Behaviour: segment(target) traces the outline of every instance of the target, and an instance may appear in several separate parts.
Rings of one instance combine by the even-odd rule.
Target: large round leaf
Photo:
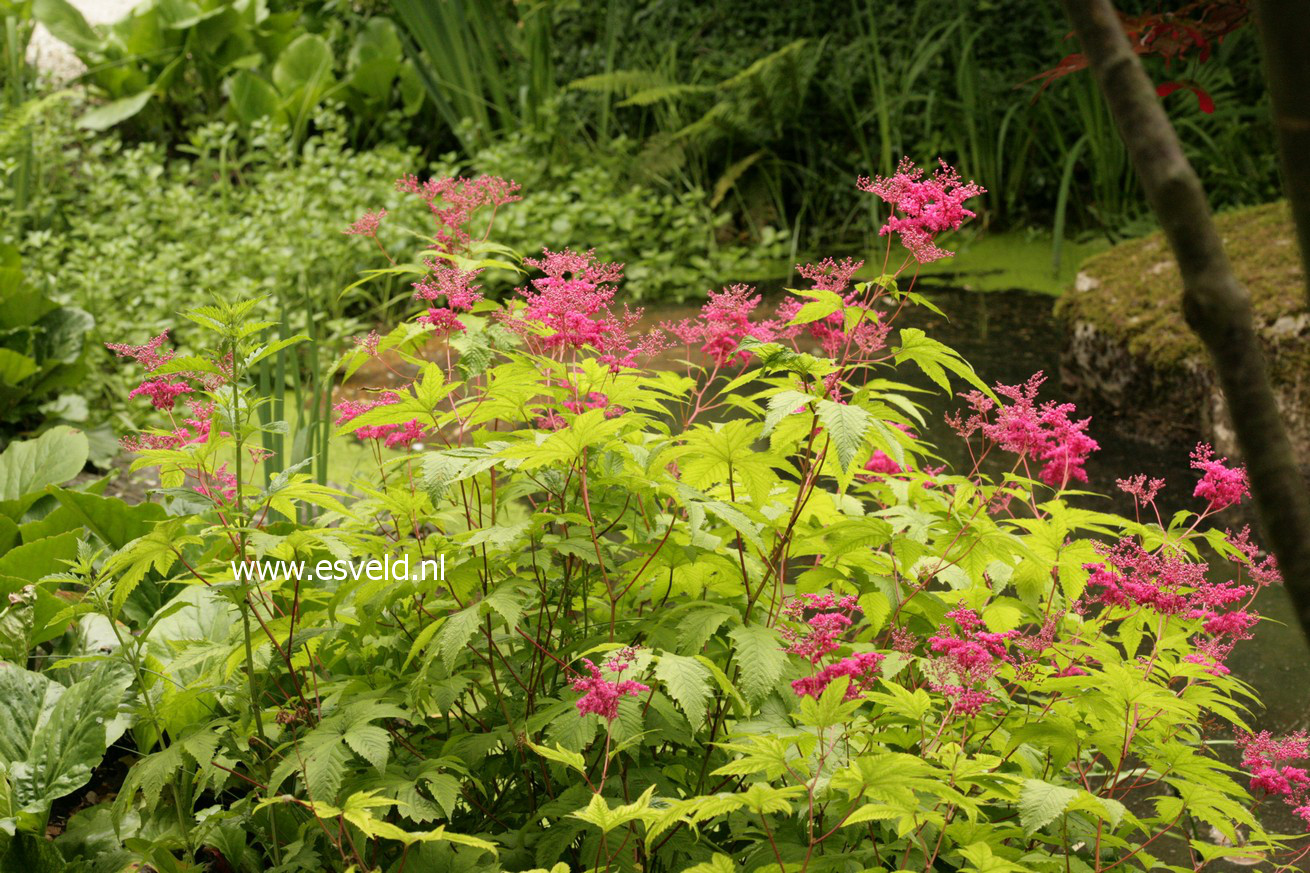
[[[276,116],[280,107],[279,95],[272,85],[256,74],[248,70],[239,70],[229,81],[229,92],[232,110],[238,121],[248,125],[258,119]]]
[[[282,96],[288,97],[303,89],[309,93],[316,93],[325,87],[331,77],[333,58],[330,48],[323,38],[315,34],[306,33],[294,40],[279,57],[273,69],[273,81]]]
[[[86,464],[89,448],[85,435],[66,426],[54,427],[34,440],[12,442],[0,456],[0,501],[18,500],[26,494],[42,490],[48,485],[64,483],[78,474]]]
[[[403,57],[403,48],[393,22],[385,18],[371,18],[359,32],[349,55],[348,63],[351,74],[349,85],[370,100],[383,100],[389,96]]]

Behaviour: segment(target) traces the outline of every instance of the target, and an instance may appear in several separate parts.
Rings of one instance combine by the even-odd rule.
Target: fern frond
[[[60,102],[72,96],[72,90],[63,90],[24,101],[0,119],[0,152],[6,152],[53,107]]]
[[[569,83],[568,88],[574,90],[580,90],[617,93],[629,96],[645,90],[656,89],[678,85],[657,72],[644,70],[616,70],[611,72],[582,77]]]

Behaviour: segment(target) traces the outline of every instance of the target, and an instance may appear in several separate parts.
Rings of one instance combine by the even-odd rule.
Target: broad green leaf
[[[837,453],[838,463],[843,471],[847,470],[855,459],[861,454],[866,438],[873,425],[874,420],[872,414],[860,407],[850,404],[844,404],[825,399],[818,402],[818,417],[830,436]]]
[[[709,670],[695,658],[662,651],[653,674],[664,686],[669,695],[685,713],[694,731],[704,721],[711,692],[711,676]]]
[[[733,659],[740,673],[740,686],[745,698],[754,705],[770,693],[781,677],[786,664],[786,656],[777,632],[762,625],[752,624],[735,628],[729,634],[734,644]]]
[[[14,806],[33,814],[43,820],[51,802],[78,789],[87,782],[109,746],[122,733],[126,723],[119,719],[119,708],[132,678],[127,666],[118,662],[105,663],[96,672],[66,688],[40,675],[0,661],[0,764],[8,770]]]
[[[104,131],[138,114],[155,94],[152,89],[146,89],[136,94],[109,102],[85,113],[78,121],[78,127],[94,131]]]
[[[1020,795],[1019,803],[1020,823],[1028,834],[1033,834],[1060,817],[1066,809],[1080,794],[1077,790],[1034,779],[1026,779],[1023,784]]]
[[[248,125],[261,118],[273,117],[278,113],[280,106],[279,95],[272,85],[251,70],[239,70],[229,81],[229,92],[232,110],[239,122]]]
[[[388,17],[377,16],[368,19],[358,33],[348,56],[347,65],[351,73],[349,83],[351,87],[373,100],[382,100],[388,97],[398,72],[404,53],[395,25]]]
[[[28,493],[43,490],[46,486],[62,484],[77,475],[85,466],[89,450],[86,436],[66,426],[60,426],[51,429],[34,440],[12,442],[0,456],[0,500],[18,500]]]
[[[57,500],[75,514],[77,518],[109,547],[116,550],[121,548],[129,542],[148,533],[155,523],[167,517],[167,512],[162,505],[153,503],[127,504],[121,499],[65,489],[55,489],[53,493]]]
[[[586,773],[586,765],[584,757],[579,753],[566,750],[557,745],[553,748],[529,742],[528,746],[543,757],[582,773]]]
[[[272,73],[273,82],[284,97],[288,97],[305,88],[306,100],[317,100],[309,95],[315,94],[331,76],[333,64],[332,52],[326,40],[316,34],[304,33],[292,42],[279,56]]]
[[[101,43],[101,38],[88,23],[78,8],[65,0],[33,0],[31,9],[32,17],[44,25],[51,35],[80,53],[96,49]]]
[[[0,348],[0,383],[11,386],[15,386],[31,377],[40,370],[40,366],[36,360],[28,356],[7,348]]]

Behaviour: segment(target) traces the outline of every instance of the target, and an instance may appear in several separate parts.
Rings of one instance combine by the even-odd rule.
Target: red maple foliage
[[[1202,62],[1208,60],[1213,47],[1250,20],[1249,0],[1197,0],[1173,11],[1160,11],[1131,16],[1119,13],[1124,30],[1137,55],[1162,57],[1168,70],[1176,62],[1194,55]],[[1080,52],[1067,55],[1054,67],[1028,79],[1023,84],[1041,80],[1038,97],[1057,79],[1085,69],[1088,65],[1087,57]],[[1170,80],[1157,85],[1157,92],[1162,98],[1181,89],[1191,90],[1197,97],[1200,109],[1207,114],[1214,112],[1214,102],[1211,96],[1192,80]]]

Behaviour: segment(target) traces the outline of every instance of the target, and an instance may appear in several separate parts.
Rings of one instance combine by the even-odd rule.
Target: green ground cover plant
[[[272,342],[258,300],[215,299],[182,313],[209,338],[176,352],[166,335],[113,346],[156,424],[124,438],[139,467],[156,469],[163,488],[130,525],[91,524],[62,509],[0,503],[28,548],[46,542],[53,569],[9,567],[3,621],[32,602],[57,603],[57,611],[22,613],[28,646],[0,663],[2,722],[34,729],[0,732],[0,852],[27,869],[302,870],[1032,871],[1199,870],[1226,858],[1297,864],[1304,838],[1266,832],[1260,806],[1285,803],[1308,820],[1307,737],[1274,738],[1249,721],[1257,701],[1223,661],[1259,620],[1249,603],[1278,573],[1247,536],[1212,523],[1247,493],[1245,473],[1202,445],[1193,456],[1195,509],[1164,518],[1155,507],[1162,481],[1143,475],[1118,483],[1136,502],[1133,519],[1071,505],[1096,442],[1070,404],[1039,400],[1040,373],[1021,385],[986,386],[951,349],[895,321],[904,307],[929,304],[914,290],[918,266],[948,257],[941,235],[960,227],[980,189],[944,166],[928,175],[907,163],[857,186],[890,209],[881,273],[853,283],[859,261],[830,259],[797,269],[804,282],[772,313],[746,285],[711,293],[699,315],[655,328],[622,302],[624,268],[594,251],[550,250],[519,260],[497,229],[531,194],[501,177],[402,176],[396,189],[430,217],[415,314],[391,330],[363,335],[340,360],[335,439],[362,442],[375,467],[351,482],[319,481],[294,464],[267,478],[268,435],[282,433],[257,375],[270,359],[312,338],[293,334]],[[953,426],[974,460],[965,470],[938,467],[908,368],[959,399]],[[349,242],[378,255],[382,270],[410,269],[385,240],[398,215],[375,208],[349,226]],[[127,772],[111,799],[72,801],[112,744]],[[435,574],[351,571],[368,559],[445,567]],[[523,271],[514,295],[492,300],[482,282],[501,270]],[[11,486],[82,505],[53,484],[62,472]],[[98,630],[94,647],[68,643],[72,626]]]
[[[114,136],[89,137],[68,129],[74,108],[65,107],[64,123],[51,123],[37,141],[45,157],[43,178],[26,224],[6,223],[0,236],[21,251],[29,284],[45,294],[96,314],[99,335],[105,340],[157,332],[172,324],[197,292],[229,298],[267,296],[266,310],[291,328],[321,336],[324,370],[341,350],[330,343],[397,317],[413,289],[402,276],[377,275],[358,283],[362,271],[375,266],[374,254],[340,232],[358,207],[358,194],[396,166],[420,166],[417,150],[386,145],[358,152],[347,147],[345,126],[335,114],[318,117],[316,134],[298,149],[280,128],[266,125],[253,143],[246,143],[233,125],[215,124],[192,132],[187,155],[175,156],[156,144],[125,145]],[[501,241],[517,248],[578,246],[598,236],[626,240],[613,254],[635,264],[629,275],[633,299],[666,299],[695,294],[726,280],[784,272],[788,240],[780,233],[753,247],[718,240],[714,226],[727,218],[711,209],[703,192],[677,194],[617,180],[611,164],[546,166],[536,162],[537,144],[517,136],[477,153],[471,167],[519,177],[534,186],[524,209],[502,221]],[[81,392],[101,420],[109,409],[120,410],[127,386],[102,349],[93,350],[91,369],[82,376]],[[399,196],[381,194],[376,205],[415,225],[425,208]],[[462,163],[451,154],[428,168],[439,176],[458,172]],[[382,241],[398,250],[410,244],[405,232],[385,227]]]

